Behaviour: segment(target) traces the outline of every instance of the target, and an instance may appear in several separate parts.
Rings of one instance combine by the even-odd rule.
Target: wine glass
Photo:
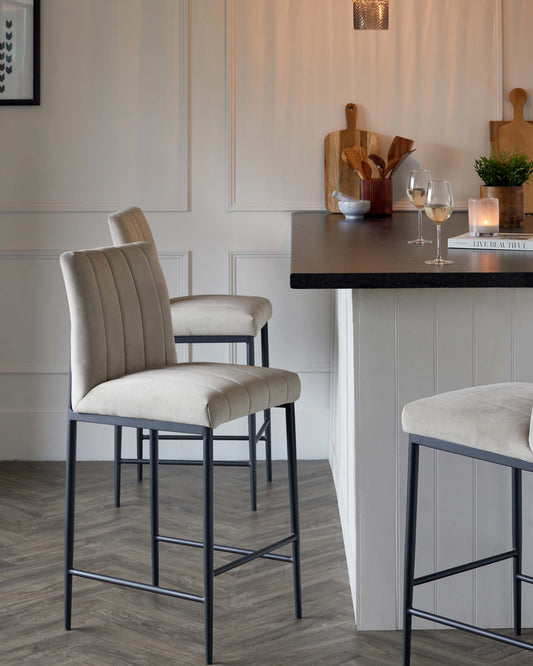
[[[443,265],[452,264],[452,261],[441,258],[441,224],[448,219],[453,211],[454,200],[450,183],[447,181],[430,181],[427,190],[424,205],[425,214],[437,225],[437,257],[433,260],[424,261],[426,264]]]
[[[416,239],[408,241],[411,244],[423,244],[432,243],[433,241],[424,239],[422,235],[422,211],[424,204],[427,187],[431,179],[431,173],[427,170],[411,170],[408,175],[407,188],[406,188],[408,197],[411,202],[418,210],[418,235]]]

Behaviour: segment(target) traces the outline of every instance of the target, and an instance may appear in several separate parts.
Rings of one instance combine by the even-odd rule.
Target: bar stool
[[[254,365],[254,339],[261,332],[261,359],[263,367],[269,367],[268,321],[272,314],[272,306],[268,299],[261,297],[219,294],[215,295],[197,295],[170,299],[170,305],[175,343],[245,343],[248,365]],[[248,466],[250,470],[251,510],[255,512],[257,505],[257,479],[256,446],[259,441],[265,441],[266,475],[267,482],[272,482],[271,421],[270,409],[264,411],[264,420],[259,432],[256,426],[256,414],[248,416],[248,435],[217,435],[214,440],[249,440],[249,461],[216,460],[215,465],[234,466]],[[148,222],[142,210],[136,206],[114,213],[108,217],[111,235],[114,245],[143,241],[155,244]],[[136,463],[138,480],[142,480],[142,466],[149,461],[143,458],[143,441],[149,437],[137,430],[137,459],[123,459],[120,450],[116,454],[115,481],[115,505],[120,506],[120,470],[123,463]],[[159,439],[184,440],[196,439],[190,435],[162,435]],[[161,464],[199,464],[193,460],[162,460]]]
[[[521,583],[533,583],[533,577],[522,574],[522,470],[533,472],[533,430],[532,426],[533,384],[523,383],[503,383],[453,391],[407,404],[402,411],[402,429],[409,434],[409,455],[404,584],[404,642],[403,665],[410,666],[412,617],[418,617],[528,650],[533,652],[533,644],[413,607],[413,587],[509,559],[513,561],[513,575],[514,635],[521,635]],[[419,450],[423,446],[510,467],[512,479],[512,545],[509,551],[415,578],[415,558],[418,478],[419,472]]]
[[[71,629],[73,577],[91,579],[201,603],[204,607],[206,663],[211,664],[213,657],[213,585],[215,577],[258,558],[292,563],[296,617],[301,618],[300,554],[294,404],[300,393],[300,382],[297,374],[282,370],[252,366],[210,363],[177,363],[167,286],[153,246],[147,242],[115,247],[64,253],[60,259],[68,299],[71,322],[71,382],[68,421],[65,533],[65,629]],[[74,566],[74,530],[76,439],[78,421],[114,425],[116,436],[120,438],[122,427],[147,428],[150,434],[151,584],[80,569]],[[214,544],[213,529],[213,429],[225,422],[274,407],[284,407],[286,416],[291,534],[256,550]],[[203,449],[203,541],[196,541],[161,535],[159,531],[158,434],[159,430],[197,435],[201,438]],[[180,591],[160,586],[159,543],[203,548],[204,585],[202,594]],[[239,554],[238,558],[227,564],[214,568],[214,550]],[[286,545],[292,546],[292,556],[274,553]]]

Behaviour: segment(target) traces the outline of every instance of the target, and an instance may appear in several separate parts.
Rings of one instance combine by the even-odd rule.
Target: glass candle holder
[[[481,199],[468,199],[468,208],[469,230],[470,236],[483,236],[487,235],[494,236],[499,234],[499,201],[495,198],[483,198]]]

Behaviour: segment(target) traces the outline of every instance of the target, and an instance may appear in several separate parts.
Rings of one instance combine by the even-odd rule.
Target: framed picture
[[[0,0],[0,105],[40,105],[40,0]]]

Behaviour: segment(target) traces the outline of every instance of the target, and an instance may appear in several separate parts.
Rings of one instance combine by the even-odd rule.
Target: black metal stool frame
[[[533,644],[425,611],[413,607],[413,595],[415,586],[438,580],[450,576],[509,559],[513,559],[513,594],[514,632],[517,637],[521,635],[521,612],[522,608],[521,583],[533,583],[533,577],[522,574],[522,471],[533,472],[533,464],[522,460],[445,441],[411,434],[409,438],[409,457],[406,520],[403,618],[404,626],[403,666],[410,666],[412,618],[417,617],[524,649],[533,651]],[[512,478],[512,547],[509,551],[419,577],[415,578],[416,525],[419,465],[419,446],[423,446],[501,465],[511,468]]]
[[[160,594],[203,603],[205,624],[205,657],[207,665],[213,661],[213,609],[214,577],[258,558],[262,558],[292,563],[293,569],[295,615],[298,620],[302,616],[299,519],[294,403],[282,405],[286,413],[287,450],[291,535],[254,551],[242,548],[213,544],[213,428],[156,421],[78,413],[69,408],[68,415],[65,516],[64,625],[67,630],[71,630],[72,602],[72,582],[74,576],[91,579]],[[150,495],[152,583],[148,584],[123,578],[114,577],[75,568],[74,559],[75,478],[77,426],[78,421],[114,425],[117,440],[121,438],[121,427],[150,429]],[[195,541],[159,535],[159,463],[158,448],[158,430],[186,433],[200,437],[203,443],[203,541]],[[203,548],[204,576],[204,589],[202,595],[189,593],[159,586],[159,543],[168,543]],[[227,564],[214,569],[214,550],[234,553],[242,556]],[[292,556],[280,555],[272,552],[290,544],[292,545]]]
[[[250,473],[251,511],[257,510],[257,463],[256,446],[259,441],[265,441],[266,475],[267,483],[272,481],[271,415],[271,410],[264,410],[264,421],[258,432],[256,428],[256,414],[248,415],[248,435],[214,435],[213,440],[238,441],[249,441],[249,459],[245,461],[217,460],[213,465],[233,467],[249,467]],[[143,457],[143,441],[149,439],[149,435],[143,435],[143,428],[137,428],[137,458],[122,458],[122,439],[120,433],[115,432],[115,506],[120,507],[121,471],[121,464],[137,464],[137,478],[140,482],[143,477],[143,465],[149,464],[150,460]],[[242,336],[228,335],[226,336],[174,336],[174,343],[179,344],[208,343],[245,343],[247,351],[247,365],[255,365],[254,336]],[[268,321],[261,330],[261,355],[262,367],[269,367]],[[167,459],[159,461],[159,464],[174,465],[202,465],[202,460],[188,460]],[[203,435],[160,435],[159,440],[201,440]]]

